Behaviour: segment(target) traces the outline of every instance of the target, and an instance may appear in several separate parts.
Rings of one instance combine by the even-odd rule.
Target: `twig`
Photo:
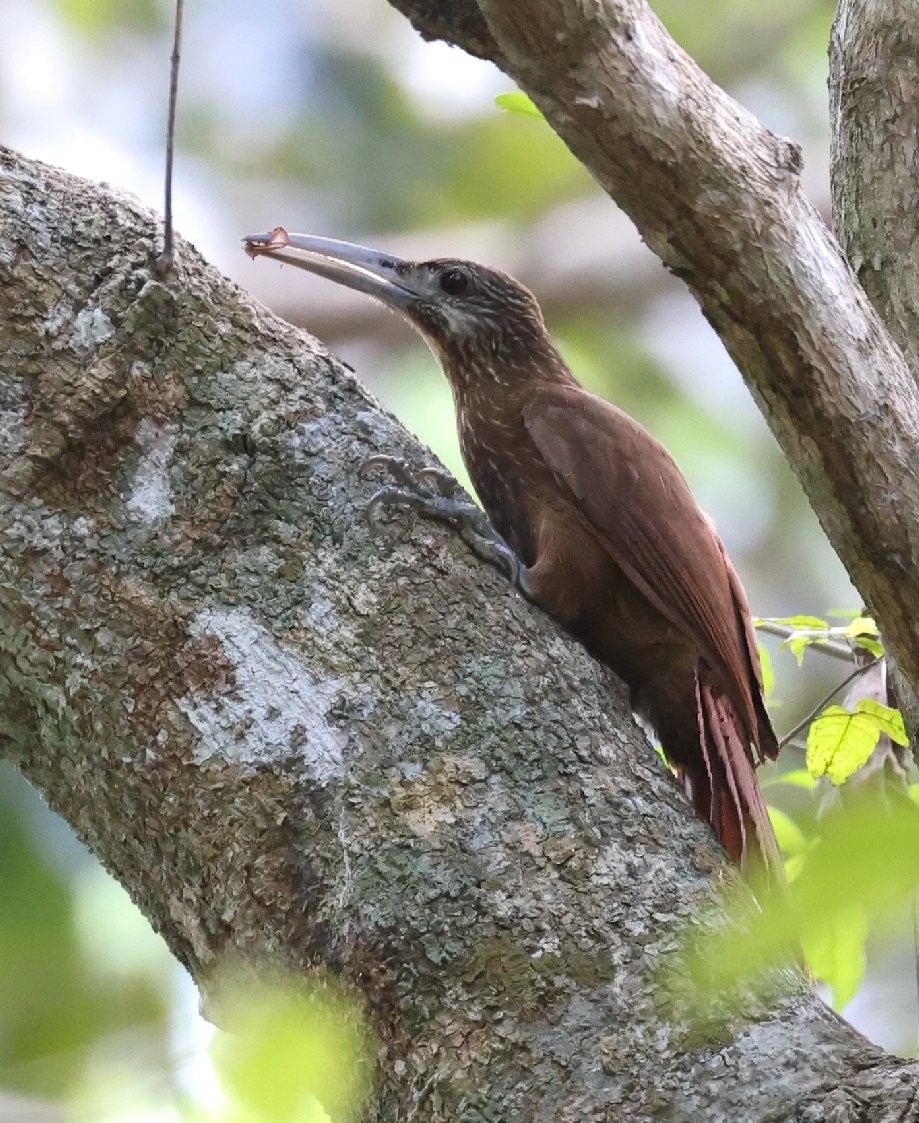
[[[782,748],[815,719],[836,694],[856,678],[875,666],[881,660],[876,657],[863,665],[859,666],[830,691],[801,721],[794,726],[792,730],[779,740],[779,748]]]
[[[157,260],[157,269],[161,276],[169,272],[174,263],[173,216],[172,191],[174,144],[176,109],[184,0],[176,0],[174,27],[174,39],[171,60],[169,98],[167,121],[165,182],[164,189],[164,240],[163,249]]]
[[[808,644],[808,648],[825,655],[847,662],[853,662],[855,657],[851,647],[845,644],[831,640],[817,640]],[[801,634],[803,630],[771,621],[759,619],[756,624],[756,630],[777,636],[787,640],[797,634]]]

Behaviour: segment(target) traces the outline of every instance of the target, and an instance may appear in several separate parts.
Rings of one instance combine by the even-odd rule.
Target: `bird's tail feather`
[[[706,776],[689,777],[689,793],[698,814],[709,822],[719,840],[734,860],[747,870],[762,865],[768,877],[779,885],[784,883],[783,867],[774,833],[757,779],[748,735],[729,698],[705,678],[704,668],[696,675],[696,695],[699,738]]]

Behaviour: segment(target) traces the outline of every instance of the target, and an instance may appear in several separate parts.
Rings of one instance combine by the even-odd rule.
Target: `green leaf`
[[[882,644],[877,640],[863,635],[854,637],[852,642],[868,651],[878,659],[883,658],[885,654],[885,650]]]
[[[769,699],[774,689],[775,679],[771,656],[768,650],[761,644],[757,644],[762,674],[764,698]]]
[[[902,746],[908,746],[909,740],[902,715],[898,709],[889,707],[873,699],[862,699],[857,703],[856,712],[865,714],[873,719],[877,724],[880,731],[884,733],[893,741]]]
[[[834,784],[842,784],[867,762],[875,748],[882,733],[898,744],[905,746],[909,744],[902,716],[899,711],[871,699],[862,699],[857,703],[855,711],[851,712],[839,706],[829,706],[809,728],[807,750],[807,767],[815,778],[826,774]]]
[[[370,1091],[372,1045],[361,1008],[353,998],[331,982],[307,984],[294,977],[267,987],[231,977],[222,980],[219,997],[220,1022],[231,1032],[219,1035],[213,1044],[213,1058],[225,1090],[255,1123],[354,1123],[362,1117]]]
[[[787,626],[799,631],[818,631],[825,632],[829,630],[828,621],[809,615],[798,615],[784,618],[764,618],[764,622]]]
[[[881,931],[900,920],[904,904],[911,900],[919,881],[919,808],[903,800],[892,807],[869,791],[858,791],[842,811],[829,814],[820,823],[821,835],[809,841],[806,853],[793,856],[786,864],[788,891],[771,891],[768,882],[755,890],[761,907],[752,910],[747,900],[725,892],[719,912],[701,920],[709,926],[701,940],[697,919],[687,926],[684,949],[674,987],[681,987],[688,978],[694,987],[698,1018],[706,1019],[711,1004],[736,1003],[739,1012],[747,1008],[750,985],[768,994],[778,981],[769,971],[777,965],[795,962],[804,947],[816,972],[833,987],[834,1003],[840,1008],[848,1002],[862,977],[865,929]]]
[[[845,629],[845,635],[849,638],[854,639],[861,635],[878,637],[879,631],[873,618],[863,615],[859,615],[852,620]]]
[[[878,721],[870,714],[863,712],[852,713],[839,706],[830,706],[811,724],[808,734],[806,761],[808,769],[815,778],[826,774],[835,785],[841,784],[866,763],[877,744],[881,731]]]
[[[782,784],[807,790],[813,789],[816,783],[815,779],[807,769],[796,769],[782,773],[774,772],[760,781],[760,786],[764,788],[777,786]]]
[[[813,927],[802,937],[803,949],[811,972],[831,988],[833,1008],[840,1014],[855,995],[864,978],[866,962],[865,945],[868,933],[868,922],[863,910],[855,906],[839,910],[821,924]]]
[[[859,646],[867,650],[877,658],[882,658],[885,654],[883,645],[879,641],[879,630],[873,618],[865,615],[859,614],[847,625],[843,632],[844,637]]]
[[[541,120],[545,120],[544,116],[528,96],[520,92],[512,92],[498,95],[495,100],[496,105],[508,112]]]
[[[790,857],[803,853],[808,848],[808,841],[805,835],[791,817],[775,807],[769,807],[768,812],[777,840],[783,856]]]

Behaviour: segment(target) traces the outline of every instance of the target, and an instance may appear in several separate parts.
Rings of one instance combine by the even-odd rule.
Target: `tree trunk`
[[[919,211],[919,98],[916,94],[917,62],[919,58],[919,5],[913,0],[875,1],[845,0],[839,4],[830,44],[831,156],[834,226],[848,258],[872,304],[884,320],[911,369],[914,379],[919,379],[919,241],[916,237],[916,216]],[[911,684],[896,659],[891,666],[898,700],[915,745],[919,740],[919,700],[914,679]]]
[[[381,1042],[374,1118],[388,1121],[907,1118],[919,1069],[873,1049],[799,982],[771,1010],[755,1005],[712,1045],[660,1001],[658,976],[677,946],[675,923],[697,915],[715,880],[733,876],[629,716],[623,695],[599,667],[441,528],[419,524],[374,542],[361,515],[373,485],[359,480],[358,464],[375,451],[430,459],[315,342],[258,308],[181,244],[177,274],[164,283],[153,272],[155,220],[129,201],[0,149],[0,339],[6,359],[0,366],[0,707],[3,748],[123,883],[200,983],[225,955],[301,971],[333,972],[364,999]],[[787,149],[705,84],[695,109],[714,132],[689,132],[696,151],[680,154],[698,174],[717,128],[742,128],[759,140],[737,180],[693,180],[695,210],[670,208],[651,243],[682,269],[729,340],[845,544],[908,671],[919,665],[898,613],[915,601],[911,475],[898,464],[905,504],[872,509],[885,458],[911,441],[915,391],[898,352],[799,192]],[[513,5],[437,5],[481,54],[491,50],[600,159],[607,144],[643,155],[615,85],[582,95],[553,68],[640,49],[665,68],[643,71],[637,54],[623,81],[651,98],[644,119],[666,123],[672,66],[693,74],[643,9],[608,3],[582,28],[579,4],[533,2],[530,28],[514,31]],[[846,420],[852,484],[865,489],[853,499],[838,478],[841,435],[813,436],[827,402]],[[869,436],[856,411],[877,406],[882,387],[904,410],[886,409]],[[902,589],[878,559],[880,536],[894,544]],[[529,38],[561,30],[568,36],[556,59]],[[672,127],[689,130],[694,118],[670,89]],[[759,222],[749,270],[731,264]],[[744,187],[753,197],[735,214],[730,192]],[[609,172],[610,184],[638,173],[638,164]],[[857,397],[841,401],[838,378]]]

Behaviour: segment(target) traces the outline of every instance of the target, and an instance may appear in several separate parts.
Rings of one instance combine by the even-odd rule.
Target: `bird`
[[[277,229],[243,240],[249,256],[267,255],[369,295],[404,317],[423,336],[439,360],[453,395],[462,458],[492,529],[466,528],[489,559],[503,566],[525,596],[550,615],[628,686],[633,711],[652,729],[698,815],[708,823],[731,858],[749,872],[782,882],[782,863],[755,769],[778,755],[779,745],[765,706],[760,660],[747,595],[712,522],[698,505],[680,469],[662,444],[628,413],[584,389],[552,341],[536,298],[520,283],[498,270],[455,258],[413,261],[347,242]],[[412,476],[404,464],[376,456],[374,462],[390,463],[400,486],[382,490],[377,497],[412,505]],[[419,508],[449,520],[458,510],[446,495],[435,495],[416,481]]]

